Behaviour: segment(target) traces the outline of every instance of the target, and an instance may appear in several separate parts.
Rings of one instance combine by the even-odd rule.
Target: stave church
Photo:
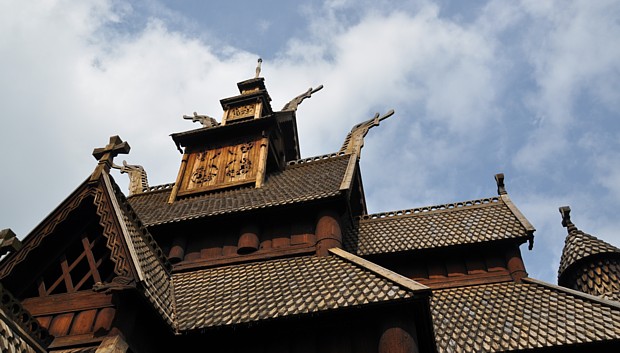
[[[258,62],[255,77],[236,83],[240,94],[219,100],[224,113],[220,120],[204,115],[183,116],[200,127],[170,135],[180,153],[177,178],[168,184],[151,186],[143,166],[115,162],[115,157],[130,152],[129,143],[116,136],[94,151],[93,172],[29,234],[19,238],[7,227],[0,234],[0,351],[26,353],[155,353],[163,352],[354,353],[472,352],[620,352],[620,249],[580,230],[572,221],[569,206],[559,207],[558,225],[566,227],[566,239],[555,284],[529,277],[521,253],[522,247],[532,247],[535,229],[509,197],[502,173],[489,177],[489,197],[373,214],[367,212],[360,161],[365,136],[395,112],[380,113],[352,127],[338,152],[301,159],[296,118],[299,105],[323,87],[310,88],[278,110],[274,110]],[[128,190],[121,190],[111,174],[130,179]]]

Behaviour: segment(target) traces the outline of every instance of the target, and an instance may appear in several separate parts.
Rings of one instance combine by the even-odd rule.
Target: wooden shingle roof
[[[328,198],[340,195],[342,186],[350,159],[351,155],[336,154],[336,155],[299,161],[289,164],[283,171],[270,174],[261,188],[244,187],[205,194],[178,200],[169,205],[170,188],[131,196],[129,201],[145,225],[150,226],[199,218],[216,215],[241,212],[275,206],[286,205]]]
[[[431,306],[438,352],[501,352],[514,350],[531,349],[561,345],[571,345],[620,339],[620,305],[606,301],[531,279],[524,279],[524,283],[509,282],[438,290],[433,291]]]
[[[451,204],[425,207],[408,210],[382,213],[363,216],[344,234],[344,246],[348,251],[361,255],[368,255],[445,247],[457,245],[478,243],[506,239],[514,239],[531,240],[534,229],[510,201],[505,194],[500,196]]]
[[[560,278],[566,269],[577,262],[588,257],[595,255],[606,253],[616,254],[620,255],[620,249],[574,227],[569,233],[565,240],[565,244],[563,250],[560,261],[559,274]]]
[[[420,293],[430,293],[427,287],[372,264],[367,267],[346,258],[352,254],[321,257],[305,256],[207,269],[173,275],[176,303],[178,330],[185,331],[246,323],[337,310],[343,308],[410,299],[416,297]]]

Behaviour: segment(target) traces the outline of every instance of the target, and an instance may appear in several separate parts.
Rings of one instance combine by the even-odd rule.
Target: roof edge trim
[[[332,248],[327,251],[341,258],[364,268],[376,274],[400,285],[416,293],[430,293],[432,289],[418,282],[403,276],[397,273],[357,256],[339,248]]]
[[[295,165],[302,164],[319,161],[322,160],[334,158],[346,155],[351,153],[340,152],[336,152],[334,153],[326,154],[317,156],[309,157],[301,159],[289,161],[285,164],[288,166],[292,166]]]
[[[103,173],[103,177],[106,191],[112,203],[117,220],[120,224],[123,235],[123,238],[129,251],[134,270],[138,277],[138,282],[143,282],[145,278],[144,274],[140,266],[136,252],[133,246],[131,246],[132,242],[129,235],[129,231],[122,216],[123,212],[119,204],[113,189],[111,182],[107,173]]]
[[[532,284],[537,284],[551,289],[556,290],[575,296],[592,301],[620,310],[620,302],[617,302],[605,299],[585,293],[579,291],[564,287],[556,285],[540,280],[529,277],[524,277],[521,281]]]
[[[350,189],[357,164],[358,159],[356,155],[352,154],[350,157],[346,170],[339,188],[339,190],[346,190]]]
[[[403,216],[410,216],[434,212],[438,212],[456,210],[473,207],[486,207],[498,204],[500,200],[500,196],[493,196],[493,197],[471,200],[439,205],[426,206],[403,210],[383,212],[359,216],[358,219],[365,221],[378,220],[388,218]]]
[[[509,194],[501,194],[499,196],[504,203],[524,227],[529,235],[529,242],[528,249],[531,250],[533,249],[533,245],[535,228],[514,204],[508,195]]]

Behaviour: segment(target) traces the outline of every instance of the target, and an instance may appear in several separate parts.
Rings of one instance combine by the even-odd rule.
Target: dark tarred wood
[[[464,262],[458,257],[453,257],[455,258],[451,258],[446,261],[446,266],[447,274],[449,277],[456,276],[462,276],[467,274],[467,269]]]
[[[313,244],[316,240],[316,238],[314,234],[296,234],[291,236],[291,245],[308,244]]]
[[[201,259],[209,259],[219,257],[223,256],[222,255],[222,248],[220,247],[212,247],[210,248],[203,249],[200,251],[201,257]]]
[[[222,256],[227,256],[236,255],[237,253],[237,247],[235,246],[224,246],[222,250]]]
[[[184,236],[178,236],[173,239],[168,258],[171,263],[177,263],[183,260],[185,255],[186,239]]]
[[[443,278],[447,276],[446,268],[444,263],[436,260],[437,261],[432,261],[428,263],[428,275],[430,279],[437,278]]]
[[[467,270],[469,274],[475,274],[482,273],[486,272],[486,267],[484,261],[480,256],[477,256],[473,257],[473,256],[466,259],[466,264]]]
[[[314,253],[316,249],[315,245],[302,244],[278,249],[271,248],[261,249],[251,254],[240,256],[235,253],[233,256],[223,256],[219,258],[209,259],[200,259],[200,253],[192,253],[197,255],[190,258],[190,254],[186,256],[186,261],[181,262],[173,265],[173,271],[184,271],[229,264],[240,263],[262,259],[271,259],[288,256]]]
[[[486,266],[489,272],[498,271],[506,271],[507,268],[506,261],[502,255],[503,254],[492,254],[486,258]]]

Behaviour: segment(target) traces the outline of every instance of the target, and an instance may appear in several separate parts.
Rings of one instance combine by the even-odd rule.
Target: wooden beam
[[[90,291],[82,291],[80,292],[59,294],[42,297],[30,298],[23,300],[23,306],[34,316],[41,316],[61,313],[73,311],[78,311],[113,306],[112,301],[112,296]]]

